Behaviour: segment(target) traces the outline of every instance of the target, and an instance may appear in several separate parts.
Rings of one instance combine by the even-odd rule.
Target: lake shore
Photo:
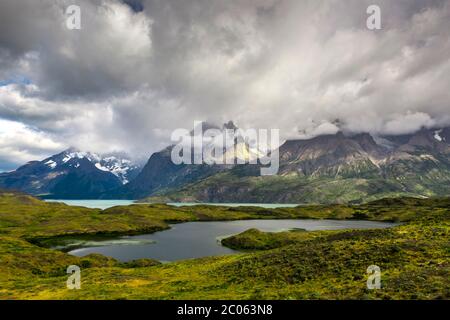
[[[100,209],[104,210],[116,206],[120,206],[136,204],[145,205],[150,205],[154,203],[137,201],[133,200],[84,200],[50,199],[46,199],[43,201],[49,202],[64,203],[68,205],[75,206],[79,206],[96,209]],[[174,203],[168,202],[170,203],[161,203],[163,204],[176,207],[203,206],[235,207],[255,207],[272,209],[281,208],[291,208],[299,206],[299,204],[281,204],[259,203],[202,203],[180,202]]]
[[[84,208],[44,202],[25,195],[1,194],[0,200],[0,298],[5,299],[318,299],[448,299],[449,260],[448,245],[450,225],[450,199],[386,199],[363,205],[336,205],[270,209],[264,208],[200,206],[178,208],[165,205],[135,205],[114,207],[105,210]],[[112,232],[119,234],[139,233],[166,228],[173,222],[204,221],[288,219],[330,219],[345,221],[362,220],[404,223],[392,228],[372,230],[346,230],[308,232],[306,238],[300,236],[287,242],[253,233],[244,244],[254,246],[256,241],[262,246],[253,252],[186,260],[159,265],[151,260],[125,264],[111,258],[96,254],[79,257],[35,245],[31,240],[82,234],[88,235]],[[368,291],[365,285],[366,268],[373,264],[379,265],[383,273],[383,291]],[[82,290],[70,291],[64,286],[67,279],[66,268],[70,265],[79,265],[82,270]]]
[[[165,262],[238,253],[237,248],[228,248],[221,245],[221,239],[236,235],[247,230],[256,228],[262,232],[280,233],[292,230],[303,230],[310,232],[319,231],[377,229],[393,227],[399,225],[394,223],[351,220],[317,220],[304,219],[300,220],[248,220],[204,222],[187,222],[175,225],[170,225],[170,229],[149,234],[101,239],[84,240],[79,238],[73,238],[69,241],[65,241],[64,246],[55,248],[65,250],[75,247],[65,252],[81,257],[91,254],[100,254],[114,258],[122,262],[127,262],[139,259],[154,259]]]

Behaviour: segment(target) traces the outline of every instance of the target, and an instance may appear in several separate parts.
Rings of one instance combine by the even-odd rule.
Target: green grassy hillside
[[[163,190],[141,201],[146,202],[208,202],[225,203],[229,202],[244,203],[300,203],[305,204],[344,203],[353,202],[362,203],[389,197],[441,197],[450,194],[450,172],[442,171],[443,177],[425,176],[407,176],[396,179],[369,177],[371,178],[357,177],[302,177],[295,174],[275,176],[239,176],[230,172],[220,173],[175,190]]]
[[[360,206],[343,205],[313,206],[284,209],[236,208],[203,206],[178,208],[162,205],[136,205],[112,208],[104,211],[42,202],[26,195],[3,193],[0,197],[0,299],[266,299],[270,298],[279,299],[450,299],[450,209],[450,199],[387,199]],[[229,256],[188,260],[165,264],[160,264],[150,259],[124,263],[99,255],[92,255],[80,258],[39,246],[42,242],[70,235],[143,233],[168,228],[168,222],[246,219],[250,218],[301,218],[366,219],[384,221],[404,221],[402,225],[389,229],[380,230],[301,232],[286,232],[278,234],[267,234],[254,230],[235,236],[231,246],[252,251]],[[82,268],[82,288],[78,290],[67,290],[65,269],[72,263]],[[366,268],[373,264],[380,266],[382,273],[382,289],[374,291],[366,289]]]

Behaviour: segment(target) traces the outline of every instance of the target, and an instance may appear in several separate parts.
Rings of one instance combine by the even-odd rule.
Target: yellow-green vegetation
[[[415,167],[408,168],[412,163],[401,165],[392,177],[382,177],[370,161],[367,167],[354,168],[355,172],[348,172],[340,165],[338,170],[323,174],[319,172],[310,176],[305,176],[292,171],[288,174],[272,176],[260,176],[258,168],[237,167],[229,171],[221,172],[177,188],[162,189],[142,200],[150,202],[234,202],[277,203],[282,202],[316,204],[327,204],[355,202],[361,203],[389,197],[435,197],[448,195],[450,191],[450,170],[442,168],[438,170],[434,169],[436,164],[432,162],[432,167],[424,170],[430,174],[417,174],[422,168]],[[408,170],[415,174],[407,174]]]
[[[222,245],[237,250],[264,250],[277,248],[297,243],[301,241],[309,240],[330,234],[337,231],[327,231],[307,232],[304,230],[294,230],[283,232],[263,232],[257,229],[250,229],[240,234],[231,236],[221,240]]]
[[[450,299],[450,199],[386,199],[363,205],[337,205],[271,209],[244,207],[238,208],[203,206],[176,208],[160,204],[149,205],[143,204],[99,210],[43,202],[26,195],[11,193],[0,193],[0,299],[282,299],[385,299]],[[165,264],[146,259],[124,263],[99,255],[92,255],[81,258],[43,247],[44,242],[66,236],[83,235],[146,233],[169,228],[169,223],[192,221],[250,219],[287,219],[311,218],[320,219],[363,219],[383,221],[400,221],[405,223],[392,228],[380,230],[354,230],[307,232],[299,231],[268,234],[253,230],[234,237],[233,247],[257,250],[228,256],[188,260]],[[66,267],[73,264],[82,267],[82,287],[79,291],[66,289]],[[368,290],[366,286],[366,268],[373,264],[380,266],[382,273],[382,290]]]

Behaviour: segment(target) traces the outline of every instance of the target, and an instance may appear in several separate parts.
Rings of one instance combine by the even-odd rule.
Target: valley
[[[104,210],[70,206],[58,203],[47,203],[21,193],[1,192],[0,200],[0,298],[5,299],[350,299],[449,299],[449,255],[450,205],[449,199],[419,199],[411,198],[385,199],[359,205],[315,205],[290,208],[275,208],[208,206],[173,207],[161,204],[117,206]],[[403,222],[399,225],[385,229],[352,230],[288,231],[277,233],[250,230],[223,240],[225,246],[247,252],[222,256],[191,259],[162,264],[154,259],[141,259],[125,262],[97,254],[78,257],[48,248],[56,239],[83,235],[112,236],[135,235],[169,229],[169,224],[193,221],[226,221],[251,219],[301,219],[362,220],[392,222]],[[366,289],[366,267],[373,264],[379,265],[383,273],[381,290]],[[82,271],[82,285],[80,290],[67,290],[66,285],[66,268],[70,265],[79,265]]]

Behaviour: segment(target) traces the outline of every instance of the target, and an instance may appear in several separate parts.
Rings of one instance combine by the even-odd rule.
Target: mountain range
[[[136,177],[141,168],[136,164],[125,156],[120,154],[115,154],[101,155],[89,152],[82,152],[73,148],[71,148],[41,161],[33,161],[26,164],[11,172],[0,173],[0,186],[5,188],[17,190],[40,196],[44,198],[75,199],[93,199],[97,198],[106,191],[116,189],[125,184]]]
[[[260,177],[258,165],[236,165],[230,168],[218,168],[213,172],[206,172],[199,167],[194,170],[191,165],[180,169],[183,174],[175,174],[176,179],[152,168],[163,167],[170,162],[167,151],[153,156],[138,177],[129,184],[138,192],[140,198],[145,191],[150,191],[150,196],[145,200],[167,202],[223,202],[266,203],[336,203],[368,201],[385,197],[407,196],[420,197],[446,196],[450,195],[450,127],[440,129],[423,129],[413,134],[393,136],[372,137],[369,133],[323,135],[311,139],[286,141],[279,149],[280,159],[280,170],[277,176]],[[152,177],[154,173],[158,175],[159,185],[148,187],[146,177]],[[178,183],[180,177],[184,177],[182,183]]]
[[[386,197],[403,196],[423,197],[446,196],[450,195],[450,128],[423,129],[411,134],[375,136],[365,133],[353,134],[340,132],[303,140],[290,140],[279,146],[280,168],[277,176],[260,176],[260,165],[191,165],[187,164],[175,165],[170,158],[173,145],[152,155],[142,170],[127,159],[122,159],[69,150],[39,162],[31,162],[13,172],[0,174],[0,187],[18,189],[32,194],[60,198],[141,199],[154,202],[222,202],[259,203],[329,203],[362,202]]]

